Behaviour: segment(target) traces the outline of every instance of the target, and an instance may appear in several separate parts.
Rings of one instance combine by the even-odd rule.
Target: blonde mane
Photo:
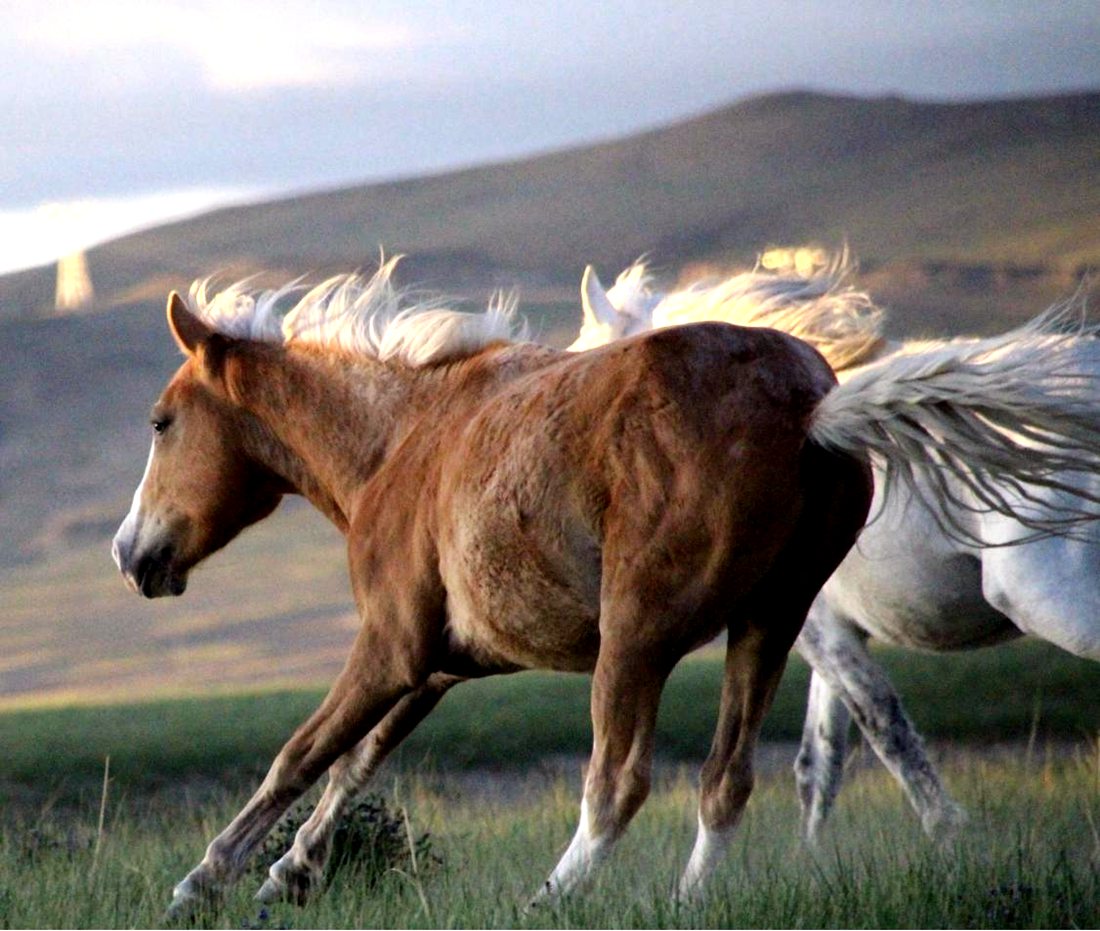
[[[496,295],[484,312],[472,313],[447,309],[439,299],[429,298],[411,302],[391,281],[399,256],[383,262],[372,276],[349,274],[332,277],[309,289],[296,281],[271,290],[251,287],[252,278],[238,281],[212,294],[214,283],[210,277],[193,282],[189,292],[189,307],[215,330],[229,337],[287,345],[295,343],[323,346],[382,361],[395,360],[415,368],[475,353],[493,343],[523,339],[525,327],[515,325],[515,297]]]
[[[760,267],[721,280],[698,283],[666,294],[652,292],[652,278],[641,260],[623,271],[606,294],[618,313],[626,317],[651,320],[654,328],[714,320],[745,326],[774,328],[795,336],[814,346],[836,370],[864,362],[882,343],[883,312],[868,295],[846,282],[852,269],[846,250],[827,266],[806,275],[765,270]]]

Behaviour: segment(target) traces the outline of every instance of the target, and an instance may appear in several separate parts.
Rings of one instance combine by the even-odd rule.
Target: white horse
[[[854,718],[871,747],[901,785],[930,837],[950,837],[966,819],[965,811],[947,793],[887,677],[867,651],[870,636],[892,645],[936,651],[952,651],[992,645],[1030,633],[1079,656],[1100,660],[1100,533],[1060,523],[1076,510],[1100,516],[1100,478],[1084,473],[1056,475],[1051,488],[993,481],[987,497],[948,485],[949,507],[935,506],[924,479],[885,487],[877,464],[873,518],[813,604],[796,648],[812,668],[807,714],[796,770],[806,840],[815,841],[840,789],[850,718]],[[868,297],[846,283],[847,263],[843,261],[810,278],[755,271],[665,295],[653,292],[643,265],[629,267],[606,292],[590,266],[582,282],[583,322],[574,350],[663,326],[706,319],[786,330],[814,344],[838,371],[840,382],[866,377],[880,361],[941,347],[948,358],[964,347],[990,358],[1022,358],[1060,325],[1054,317],[994,339],[888,342],[881,337],[881,314]],[[1100,341],[1081,331],[1067,346],[1075,370],[1100,377]],[[1011,387],[989,375],[974,388],[992,395]],[[943,454],[965,462],[967,450],[945,436]],[[1021,428],[1020,446],[1041,447],[1042,432]],[[1082,399],[1091,392],[1066,382],[1067,393]]]

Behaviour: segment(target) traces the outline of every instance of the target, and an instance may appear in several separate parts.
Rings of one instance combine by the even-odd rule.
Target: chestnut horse
[[[346,664],[323,703],[286,743],[257,792],[174,891],[173,913],[183,914],[239,876],[249,857],[286,808],[326,771],[330,777],[321,801],[260,890],[260,898],[302,900],[319,884],[337,818],[380,763],[452,685],[472,677],[535,668],[591,672],[594,740],[576,835],[540,892],[551,900],[577,887],[609,851],[647,795],[658,698],[671,668],[689,651],[726,631],[726,669],[716,734],[702,773],[697,841],[679,886],[681,896],[696,894],[725,851],[751,790],[753,746],[788,655],[815,595],[854,542],[872,500],[868,450],[892,464],[911,441],[914,408],[958,431],[993,429],[958,416],[949,378],[932,373],[919,391],[906,388],[907,371],[884,370],[852,387],[838,386],[822,356],[797,339],[774,331],[710,324],[659,331],[578,355],[510,341],[510,320],[498,307],[479,315],[401,307],[389,281],[390,263],[372,279],[336,278],[305,294],[285,316],[276,311],[287,290],[254,294],[239,284],[209,300],[204,286],[193,287],[189,304],[173,293],[168,302],[169,328],[186,358],[152,409],[153,449],[131,507],[114,540],[114,557],[129,586],[146,597],[183,594],[191,568],[275,508],[283,494],[303,494],[345,534],[353,592],[362,623]]]

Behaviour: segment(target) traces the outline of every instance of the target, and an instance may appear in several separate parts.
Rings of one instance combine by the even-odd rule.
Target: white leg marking
[[[700,815],[698,822],[698,830],[695,844],[684,873],[678,886],[678,899],[689,900],[698,897],[707,880],[724,857],[728,849],[734,833],[734,827],[724,831],[711,830],[704,824]]]
[[[590,874],[595,867],[606,858],[611,846],[607,839],[594,836],[591,830],[587,801],[582,799],[579,826],[569,846],[550,876],[537,898],[556,899],[568,894],[578,887]]]

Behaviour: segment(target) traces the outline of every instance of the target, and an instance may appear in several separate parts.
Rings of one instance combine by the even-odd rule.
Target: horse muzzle
[[[140,553],[116,536],[112,546],[112,555],[127,585],[135,592],[147,598],[183,595],[187,585],[187,573],[175,568],[172,547],[164,545]]]

